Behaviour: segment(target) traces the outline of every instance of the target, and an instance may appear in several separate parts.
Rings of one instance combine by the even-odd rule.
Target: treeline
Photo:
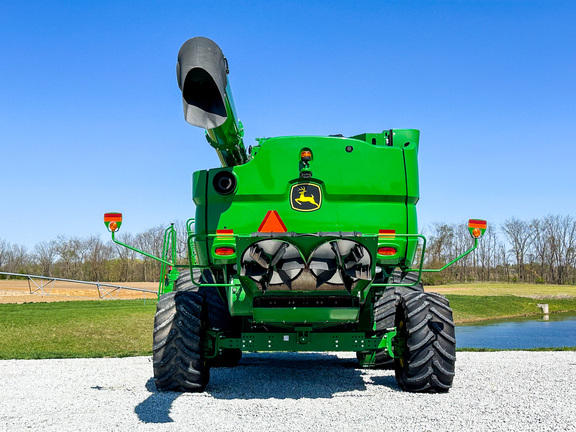
[[[571,216],[550,215],[543,218],[529,221],[513,218],[507,220],[501,225],[490,224],[476,251],[442,272],[425,274],[424,281],[428,284],[441,284],[455,282],[491,281],[566,284],[576,284],[576,220]],[[109,241],[104,242],[97,235],[84,238],[62,236],[52,241],[37,243],[32,250],[0,240],[0,271],[15,273],[32,274],[69,279],[109,282],[157,281],[159,276],[159,266],[158,262]],[[455,224],[435,223],[423,230],[428,240],[425,262],[425,268],[438,268],[455,258],[473,244],[466,223]],[[162,253],[165,226],[158,226],[137,234],[119,233],[116,237],[121,241],[158,257]],[[185,225],[182,221],[175,224],[179,241],[177,248],[179,260],[186,260]]]
[[[576,219],[571,216],[549,215],[543,218],[528,221],[515,218],[509,219],[499,226],[489,223],[487,231],[479,243],[478,249],[441,273],[427,273],[424,279],[428,284],[440,284],[452,282],[490,281],[561,284],[576,284]],[[472,241],[466,224],[450,224],[434,223],[427,234],[428,242],[425,264],[426,268],[438,268],[458,256],[472,245]]]
[[[118,245],[110,240],[104,241],[99,236],[91,236],[84,238],[59,236],[53,241],[37,243],[31,251],[20,245],[11,244],[0,238],[0,271],[45,276],[68,279],[104,282],[153,282],[158,280],[161,266],[157,261]],[[162,256],[165,226],[158,226],[134,235],[127,232],[116,234],[117,240],[158,257]],[[185,224],[180,221],[175,224],[179,241],[177,246],[178,260],[182,262],[187,256],[185,244],[186,234]],[[0,278],[7,277],[0,274]]]

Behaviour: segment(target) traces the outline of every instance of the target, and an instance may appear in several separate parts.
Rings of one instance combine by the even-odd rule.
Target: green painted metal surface
[[[351,136],[290,136],[260,139],[246,152],[243,141],[243,127],[237,118],[228,77],[228,63],[219,47],[207,38],[195,38],[186,42],[180,50],[177,68],[186,121],[206,130],[206,138],[219,156],[222,167],[193,172],[193,201],[196,207],[195,217],[186,223],[189,267],[209,271],[215,281],[201,287],[222,290],[235,326],[227,332],[207,331],[206,357],[214,357],[219,349],[236,348],[252,351],[355,351],[363,353],[362,363],[368,366],[373,363],[375,349],[385,349],[394,357],[393,343],[397,332],[393,329],[382,335],[375,335],[373,305],[387,286],[404,286],[387,282],[396,268],[406,271],[440,271],[477,248],[478,236],[470,249],[440,269],[422,269],[427,240],[418,233],[416,206],[419,198],[418,157],[420,131],[413,129],[390,129]],[[173,227],[166,230],[164,250],[161,259],[160,294],[171,291],[179,274],[176,259],[176,234]],[[472,234],[484,234],[485,221],[474,220]],[[419,244],[421,253],[418,267],[416,256]]]
[[[218,348],[222,349],[227,348],[239,348],[245,351],[367,351],[374,350],[387,345],[385,336],[381,337],[368,337],[364,334],[359,332],[341,333],[299,332],[262,333],[258,332],[251,333],[243,333],[240,338],[225,338],[219,339]]]
[[[357,322],[359,314],[359,308],[331,308],[327,307],[307,308],[291,307],[293,308],[253,308],[253,319],[255,323],[267,324],[280,323],[292,323],[296,324],[301,323],[317,322],[324,323],[352,323]]]

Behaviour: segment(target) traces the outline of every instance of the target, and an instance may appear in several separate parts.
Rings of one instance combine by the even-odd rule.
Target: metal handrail
[[[421,282],[422,273],[431,272],[440,272],[466,256],[476,249],[478,245],[478,238],[474,238],[474,245],[469,249],[439,269],[423,269],[425,250],[426,250],[427,240],[422,234],[386,234],[382,235],[378,234],[366,234],[361,237],[371,237],[384,238],[399,237],[409,239],[422,239],[422,247],[420,259],[420,264],[418,268],[413,268],[405,270],[407,272],[418,272],[418,278],[416,282],[410,284],[402,283],[372,283],[371,286],[377,287],[400,286],[414,286]],[[218,237],[218,234],[201,234],[189,233],[187,241],[190,249],[193,239],[197,237],[207,238]],[[231,286],[234,284],[198,284],[193,280],[192,282],[197,286]],[[239,234],[227,234],[226,235],[234,238],[241,237]],[[205,268],[205,266],[195,265],[194,268]]]

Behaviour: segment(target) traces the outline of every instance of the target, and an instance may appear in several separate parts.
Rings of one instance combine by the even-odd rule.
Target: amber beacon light
[[[104,222],[107,228],[110,232],[114,232],[118,231],[122,223],[122,213],[118,213],[114,212],[115,213],[105,213],[104,216]]]
[[[468,225],[469,231],[472,237],[476,239],[481,238],[484,233],[487,227],[487,222],[484,220],[474,219],[470,219],[468,223]]]

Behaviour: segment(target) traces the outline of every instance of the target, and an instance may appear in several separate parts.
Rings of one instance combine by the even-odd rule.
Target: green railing
[[[474,245],[469,249],[440,268],[438,269],[424,269],[423,266],[427,240],[422,234],[394,234],[395,237],[417,238],[422,239],[422,248],[420,258],[420,263],[419,268],[413,268],[405,270],[405,272],[418,272],[418,277],[417,281],[411,284],[393,283],[373,283],[372,286],[377,287],[400,286],[414,286],[420,283],[422,275],[422,273],[431,272],[440,272],[444,270],[469,254],[477,248],[479,238],[474,238]]]
[[[222,234],[207,234],[201,235],[194,233],[193,225],[195,220],[192,218],[186,222],[186,228],[188,236],[187,241],[187,246],[189,257],[189,265],[177,265],[177,234],[173,224],[165,230],[162,257],[160,258],[123,243],[115,238],[115,231],[112,231],[112,239],[115,243],[155,260],[161,263],[161,267],[159,289],[159,295],[173,290],[174,284],[177,279],[179,274],[178,267],[188,267],[192,270],[196,268],[203,270],[210,269],[210,266],[206,266],[198,265],[196,254],[194,247],[194,240],[200,237],[204,239],[222,237]],[[440,268],[438,269],[424,269],[423,266],[426,249],[427,240],[422,234],[399,234],[395,233],[393,237],[422,240],[422,247],[420,257],[420,263],[418,268],[412,268],[404,270],[406,272],[418,272],[418,279],[413,283],[372,283],[371,287],[408,286],[413,286],[419,284],[422,277],[422,273],[429,272],[440,272],[466,256],[476,249],[478,245],[478,238],[474,238],[474,245],[469,249]],[[192,273],[191,282],[198,287],[227,287],[234,286],[234,283],[206,283],[196,282]],[[228,280],[227,270],[226,266],[222,266],[223,275],[224,281]],[[239,235],[233,234],[226,234],[226,237],[234,238],[234,242]],[[370,237],[381,238],[378,235],[364,235],[361,237]]]

